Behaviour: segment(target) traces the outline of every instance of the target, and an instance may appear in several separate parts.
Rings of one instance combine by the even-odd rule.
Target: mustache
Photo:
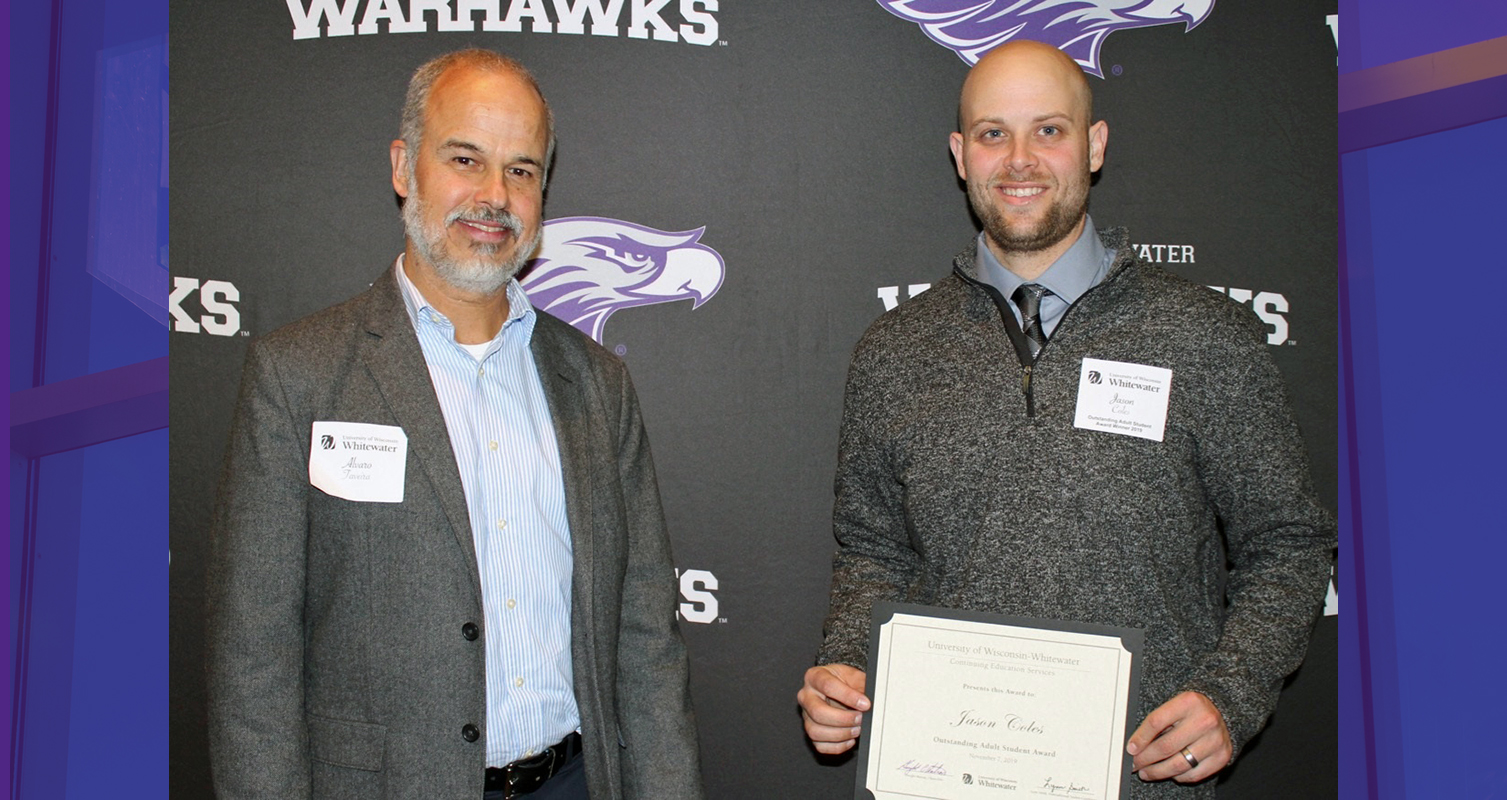
[[[1042,173],[1031,171],[1018,172],[1012,169],[1007,169],[993,176],[990,181],[991,183],[1008,182],[1037,182],[1044,183],[1049,181],[1049,176]]]
[[[521,220],[515,215],[505,209],[471,208],[456,210],[447,215],[445,222],[446,227],[458,221],[480,222],[503,226],[515,239],[522,235],[524,226]]]

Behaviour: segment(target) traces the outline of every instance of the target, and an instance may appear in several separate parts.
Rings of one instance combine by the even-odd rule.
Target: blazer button
[[[462,634],[465,639],[469,641],[473,641],[477,639],[479,634],[479,628],[474,622],[465,622],[462,627]]]
[[[475,742],[480,738],[480,733],[477,727],[473,724],[468,724],[463,726],[461,733],[464,740],[468,742]]]

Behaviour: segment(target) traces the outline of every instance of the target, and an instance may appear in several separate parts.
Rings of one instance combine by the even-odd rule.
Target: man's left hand
[[[1175,696],[1149,714],[1133,734],[1127,745],[1127,752],[1134,757],[1133,763],[1139,778],[1146,781],[1172,779],[1181,783],[1199,782],[1215,774],[1230,762],[1233,750],[1227,727],[1220,713],[1208,698],[1196,692],[1186,691]],[[1184,755],[1190,752],[1197,766]]]

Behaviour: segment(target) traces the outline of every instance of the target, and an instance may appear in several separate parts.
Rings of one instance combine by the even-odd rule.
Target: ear
[[[1089,160],[1090,172],[1098,172],[1103,165],[1107,143],[1108,133],[1107,123],[1101,120],[1090,127],[1089,134]]]
[[[390,144],[390,157],[392,165],[392,186],[398,195],[406,199],[408,195],[407,158],[406,144],[403,140],[397,139]]]
[[[966,169],[963,158],[963,148],[964,144],[963,135],[958,132],[952,132],[949,137],[949,146],[955,161],[956,169],[958,175],[960,179],[967,180],[966,173]]]

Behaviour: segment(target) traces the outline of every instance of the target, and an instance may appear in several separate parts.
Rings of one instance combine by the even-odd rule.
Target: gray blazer
[[[483,625],[481,588],[464,494],[442,414],[395,278],[389,268],[363,295],[273,332],[252,344],[247,357],[213,528],[207,592],[210,751],[216,789],[221,798],[481,798],[486,737],[467,742],[462,729],[486,730],[483,640],[463,637],[463,624]],[[573,556],[572,652],[589,787],[593,798],[700,798],[701,790],[696,735],[688,691],[687,656],[674,616],[674,574],[650,452],[630,378],[622,362],[570,326],[540,312],[531,343],[560,447]],[[408,438],[403,503],[359,503],[336,498],[308,485],[311,424],[319,419],[401,426]]]

